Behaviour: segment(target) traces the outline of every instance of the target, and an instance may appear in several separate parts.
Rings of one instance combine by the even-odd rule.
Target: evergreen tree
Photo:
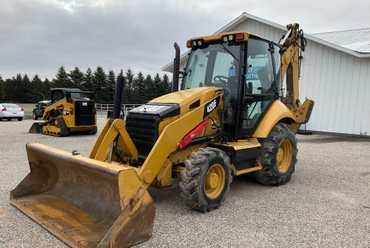
[[[69,76],[72,86],[72,87],[81,89],[81,87],[83,83],[84,77],[84,75],[77,66],[76,68],[75,66],[74,70],[70,71]]]
[[[97,67],[96,71],[94,72],[93,83],[93,91],[95,92],[96,96],[96,102],[105,103],[105,93],[107,82],[107,77],[102,67]]]
[[[124,103],[134,103],[135,94],[134,91],[134,84],[133,79],[134,81],[134,75],[131,69],[128,69],[125,77],[126,83],[124,91],[124,98],[123,96]]]
[[[27,85],[30,83],[30,80],[27,74],[26,73],[23,77],[23,79],[22,79],[24,84]]]
[[[43,83],[42,86],[42,95],[45,97],[41,100],[48,100],[50,99],[50,95],[51,83],[49,79],[47,78],[46,78]]]
[[[154,89],[154,93],[156,97],[161,95],[162,91],[161,88],[162,84],[162,80],[157,72],[155,76],[154,75],[153,85]]]
[[[3,84],[4,92],[4,99],[7,100],[13,100],[14,96],[15,96],[16,88],[16,82],[15,84],[16,79],[17,78],[13,77],[10,79],[6,79]]]
[[[1,76],[0,77],[0,100],[3,100],[5,96],[4,83],[4,82]]]
[[[21,101],[20,98],[22,97],[22,93],[23,95],[25,88],[24,90],[23,78],[21,74],[17,74],[16,77],[11,86],[11,90],[9,96],[13,101]]]
[[[31,83],[40,84],[42,83],[42,81],[37,74],[33,77],[33,78],[31,82]]]
[[[88,68],[83,78],[82,88],[85,90],[89,91],[93,91],[94,90],[93,87],[93,78],[94,78],[91,68]]]
[[[162,79],[158,73],[153,76],[139,72],[135,77],[133,73],[129,68],[126,72],[120,71],[116,78],[114,71],[109,71],[107,76],[102,67],[97,67],[93,73],[89,67],[85,73],[81,72],[77,66],[67,74],[63,66],[58,69],[57,75],[51,81],[46,78],[43,82],[37,74],[30,80],[27,75],[18,74],[14,77],[6,79],[0,78],[0,99],[12,101],[35,102],[41,100],[49,99],[50,95],[50,88],[63,87],[76,87],[84,90],[93,91],[96,95],[96,102],[101,103],[112,103],[116,81],[123,80],[124,82],[123,103],[135,103],[133,104],[143,103],[154,98],[165,94],[171,91],[171,84],[167,75],[164,75]]]
[[[166,73],[163,77],[162,84],[164,86],[162,86],[165,93],[166,94],[170,92],[171,92],[172,88],[172,81],[171,83],[167,74]]]
[[[63,66],[61,66],[58,70],[57,74],[55,79],[53,79],[53,87],[58,88],[71,88],[72,86],[72,84],[70,79],[68,75]]]
[[[28,102],[28,98],[31,94],[30,80],[27,74],[26,74],[22,77],[22,81],[20,84],[17,89],[17,101],[24,102]]]
[[[144,103],[146,99],[146,91],[144,81],[144,77],[143,73],[139,72],[133,81],[134,97],[136,103]]]
[[[116,78],[114,72],[115,71],[110,70],[108,74],[107,85],[107,87],[105,91],[105,101],[109,103],[113,103],[114,93],[116,82]]]
[[[124,88],[123,92],[122,97],[123,98],[122,101],[124,103],[126,103],[125,98],[126,84],[127,83],[125,78],[124,75],[123,70],[121,70],[117,77],[116,82],[117,83],[118,83],[122,82],[123,84],[123,90]]]
[[[43,83],[42,81],[36,73],[31,82],[29,88],[27,96],[26,94],[27,102],[36,102],[44,99],[45,98],[43,92]]]
[[[156,88],[154,84],[153,80],[150,74],[149,74],[145,77],[144,82],[144,93],[145,91],[144,97],[144,101],[146,102],[156,97]]]

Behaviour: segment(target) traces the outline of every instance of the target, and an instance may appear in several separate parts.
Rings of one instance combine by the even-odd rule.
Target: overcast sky
[[[293,21],[299,22],[306,33],[310,33],[366,27],[370,27],[370,0],[337,0],[333,1],[313,0],[300,1],[280,0],[159,0],[0,0],[0,75],[7,77],[19,72],[51,77],[62,64],[68,69],[78,66],[84,70],[88,67],[94,68],[99,65],[114,70],[131,68],[135,71],[141,70],[145,72],[160,72],[160,67],[172,60],[173,54],[172,42],[177,41],[184,48],[186,40],[195,35],[211,34],[245,11],[252,14],[284,25]]]

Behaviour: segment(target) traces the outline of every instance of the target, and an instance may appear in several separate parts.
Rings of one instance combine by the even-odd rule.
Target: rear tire
[[[37,120],[38,118],[36,114],[34,112],[32,116],[33,120]]]
[[[11,121],[12,119],[11,118],[7,118],[7,121]]]
[[[218,208],[225,199],[226,194],[229,190],[232,179],[230,160],[226,153],[219,149],[208,147],[207,148],[203,148],[192,154],[190,158],[184,162],[185,164],[185,168],[181,173],[179,185],[182,197],[184,198],[188,206],[193,209],[198,211],[205,212]]]
[[[16,119],[19,121],[22,121],[24,119],[21,117]]]
[[[262,141],[262,153],[258,160],[261,164],[263,168],[259,171],[254,174],[255,179],[260,183],[264,185],[274,185],[276,186],[285,184],[290,181],[291,177],[295,170],[295,166],[297,159],[297,143],[295,135],[288,127],[286,124],[278,123],[272,130],[268,137]]]

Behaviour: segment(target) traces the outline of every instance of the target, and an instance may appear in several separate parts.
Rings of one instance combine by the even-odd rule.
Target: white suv
[[[10,121],[12,119],[17,119],[18,121],[22,121],[24,117],[24,109],[17,105],[18,104],[6,103],[0,103],[0,120],[5,119],[9,120]]]

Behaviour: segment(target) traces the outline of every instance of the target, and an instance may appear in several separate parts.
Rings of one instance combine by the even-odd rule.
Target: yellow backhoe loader
[[[191,49],[185,71],[179,73],[180,51],[175,42],[176,54],[174,62],[173,92],[155,99],[128,112],[125,118],[120,118],[122,83],[117,83],[113,114],[99,135],[89,157],[84,157],[75,152],[67,152],[36,143],[26,145],[31,172],[11,193],[10,200],[13,205],[72,247],[129,247],[149,239],[152,233],[155,208],[147,187],[166,187],[179,181],[179,190],[190,208],[203,212],[207,212],[219,207],[225,199],[233,177],[251,173],[258,182],[267,185],[282,185],[289,181],[295,169],[297,150],[296,133],[300,125],[308,122],[314,101],[306,99],[302,104],[299,100],[299,71],[305,40],[298,24],[287,25],[287,33],[277,44],[246,32],[223,33],[191,39],[186,44]],[[179,74],[183,75],[182,82],[179,88]]]
[[[72,133],[94,134],[97,132],[95,103],[91,98],[92,92],[85,91],[75,88],[51,88],[51,103],[45,109],[43,115],[43,122],[34,122],[29,131],[31,133],[41,133],[46,135],[59,136],[68,136]]]

